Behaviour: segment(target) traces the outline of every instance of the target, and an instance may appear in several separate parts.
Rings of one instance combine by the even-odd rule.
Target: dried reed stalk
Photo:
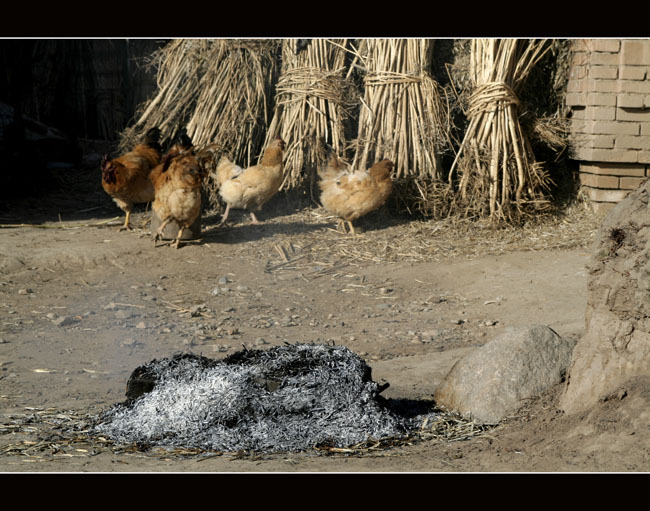
[[[344,150],[346,143],[345,129],[347,120],[352,117],[352,111],[356,103],[355,90],[346,76],[347,40],[312,39],[304,49],[298,49],[298,40],[290,39],[282,42],[282,68],[276,90],[274,115],[267,133],[265,146],[279,135],[286,141],[284,164],[285,174],[282,189],[297,188],[306,183],[312,188],[318,170],[325,158],[325,144],[329,144],[339,153]]]
[[[428,72],[431,61],[434,41],[430,39],[371,39],[362,41],[359,50],[359,57],[365,68],[365,89],[359,119],[358,137],[356,141],[357,149],[353,164],[354,168],[366,168],[377,160],[387,158],[395,163],[394,177],[398,179],[403,177],[434,178],[440,177],[439,152],[448,139],[450,119],[449,107],[442,90]]]
[[[191,115],[199,92],[199,82],[205,72],[207,63],[207,56],[210,52],[211,40],[173,40],[154,54],[151,65],[158,67],[157,78],[158,94],[142,107],[143,111],[134,125],[123,131],[118,152],[128,151],[140,137],[144,133],[152,127],[158,127],[164,137],[171,137],[175,134],[179,127],[185,124]]]
[[[131,130],[141,134],[156,125],[165,137],[172,138],[181,127],[185,127],[195,146],[200,147],[211,145],[230,152],[230,156],[249,165],[257,153],[268,121],[269,92],[276,68],[275,51],[278,43],[273,40],[195,40],[173,40],[158,52],[152,63],[158,66],[158,94],[143,107],[143,112]]]
[[[277,54],[279,42],[271,39],[248,40],[219,39],[215,40],[174,40],[159,51],[153,62],[158,68],[158,93],[144,107],[141,115],[133,127],[125,131],[123,141],[124,150],[132,146],[134,137],[155,126],[160,128],[164,138],[171,139],[183,126],[197,148],[203,149],[209,146],[215,161],[224,153],[239,164],[246,166],[252,165],[260,150],[269,120],[271,89],[277,73]],[[209,179],[204,184],[210,202],[216,203],[218,186]]]
[[[459,173],[458,192],[464,215],[488,216],[496,220],[514,220],[520,218],[528,205],[541,209],[547,204],[543,194],[548,190],[549,180],[541,165],[536,162],[529,140],[523,132],[519,120],[519,102],[517,94],[532,68],[544,55],[550,47],[545,40],[493,39],[474,39],[472,45],[470,72],[475,89],[469,100],[469,125],[448,176],[450,184]]]

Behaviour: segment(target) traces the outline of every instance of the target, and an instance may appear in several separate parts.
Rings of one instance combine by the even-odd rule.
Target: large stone
[[[452,368],[434,394],[434,398],[438,406],[483,424],[495,424],[516,411],[524,404],[524,400],[538,396],[553,385],[561,382],[569,365],[575,341],[563,338],[549,327],[537,325],[527,328],[510,328],[491,341],[460,359]]]
[[[646,182],[615,207],[603,221],[596,237],[591,261],[586,313],[585,334],[577,343],[568,375],[566,388],[559,405],[566,413],[576,413],[594,405],[616,391],[629,380],[639,376],[650,374],[650,180]]]

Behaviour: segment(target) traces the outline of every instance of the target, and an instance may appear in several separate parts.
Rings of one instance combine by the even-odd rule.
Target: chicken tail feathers
[[[216,171],[217,181],[220,186],[227,181],[236,177],[243,172],[243,168],[233,163],[230,159],[225,156],[222,156],[219,161],[217,165]]]
[[[338,157],[338,156],[332,147],[328,146],[327,151],[327,157],[325,166],[320,168],[318,171],[318,173],[322,179],[329,179],[334,177],[343,172],[346,168],[342,161]]]
[[[176,145],[180,147],[185,150],[193,148],[193,144],[192,140],[189,136],[185,127],[182,127],[177,133],[174,138],[172,145]]]
[[[154,127],[147,131],[144,137],[143,144],[148,146],[160,153],[163,151],[160,144],[160,128]]]

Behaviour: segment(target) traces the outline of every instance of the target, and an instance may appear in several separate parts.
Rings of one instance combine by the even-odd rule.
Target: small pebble
[[[54,320],[53,321],[54,324],[58,326],[65,326],[73,324],[77,322],[75,319],[67,316],[61,316]]]

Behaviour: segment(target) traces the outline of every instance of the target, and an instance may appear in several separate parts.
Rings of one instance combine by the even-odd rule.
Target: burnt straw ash
[[[266,452],[300,451],[323,445],[343,448],[373,439],[378,440],[403,436],[420,426],[422,417],[400,413],[378,394],[387,386],[372,381],[370,368],[363,359],[343,346],[298,343],[264,350],[243,350],[219,361],[192,354],[180,354],[170,358],[151,361],[133,372],[127,386],[127,400],[114,406],[102,415],[95,431],[121,443],[135,443],[152,446],[179,447],[224,451],[251,451]]]

